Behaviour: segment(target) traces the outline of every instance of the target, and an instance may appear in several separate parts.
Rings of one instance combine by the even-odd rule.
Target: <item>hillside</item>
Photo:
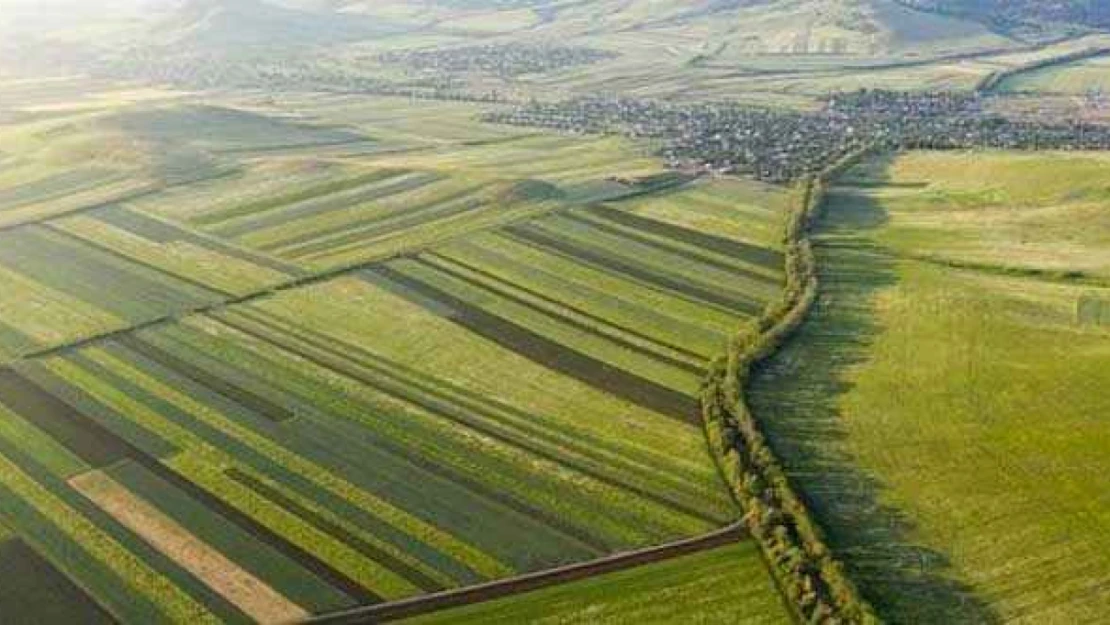
[[[1046,29],[1069,25],[1103,29],[1110,28],[1110,3],[1084,0],[899,0],[901,4],[918,9],[974,19],[991,25],[1000,30]]]

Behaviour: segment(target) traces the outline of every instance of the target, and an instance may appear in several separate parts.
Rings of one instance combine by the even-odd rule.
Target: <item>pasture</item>
[[[828,543],[884,618],[900,622],[1096,622],[1102,619],[1108,578],[1105,505],[1107,384],[1110,337],[1099,302],[1107,300],[1105,187],[1110,173],[1103,155],[979,153],[916,153],[875,161],[849,172],[831,193],[817,242],[825,293],[799,335],[757,376],[752,393],[754,408],[784,466],[828,533]]]

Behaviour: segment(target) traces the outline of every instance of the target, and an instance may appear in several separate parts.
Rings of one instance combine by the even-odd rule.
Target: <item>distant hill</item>
[[[708,48],[722,50],[728,55],[763,54],[829,54],[876,55],[905,53],[956,52],[972,49],[1005,47],[1013,42],[978,21],[916,9],[892,0],[429,0],[351,0],[342,6],[367,15],[421,17],[447,28],[459,29],[462,24],[472,25],[467,30],[484,27],[505,35],[508,23],[520,24],[513,32],[529,38],[547,35],[563,41],[569,37],[589,37],[601,40],[610,37],[670,40],[705,43]]]
[[[306,2],[282,4],[260,0],[185,0],[152,27],[152,43],[159,43],[179,48],[193,48],[210,53],[225,48],[264,47],[297,47],[309,45],[328,45],[366,39],[388,30],[388,26],[381,22],[357,16],[339,14],[331,10],[310,10],[311,4]],[[328,3],[315,3],[321,8],[328,8]]]
[[[903,4],[918,9],[975,19],[1003,29],[1040,28],[1056,25],[1073,25],[1104,29],[1110,28],[1110,3],[1105,0],[898,0]]]

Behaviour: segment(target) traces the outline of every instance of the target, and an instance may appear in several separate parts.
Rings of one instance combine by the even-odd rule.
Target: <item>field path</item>
[[[321,616],[307,621],[316,624],[339,625],[389,622],[460,606],[492,600],[650,564],[712,549],[743,539],[747,534],[741,523],[735,523],[724,528],[696,537],[612,555],[594,560],[536,572],[491,582]]]

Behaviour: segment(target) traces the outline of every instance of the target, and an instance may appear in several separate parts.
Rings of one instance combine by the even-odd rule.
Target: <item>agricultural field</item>
[[[1031,92],[1049,94],[1083,95],[1088,94],[1102,94],[1110,90],[1110,55],[1104,55],[1068,64],[1054,66],[1024,73],[1003,82],[999,87],[1006,91],[1016,93]]]
[[[978,153],[915,153],[872,161],[848,173],[830,195],[817,246],[825,291],[822,300],[795,340],[760,373],[753,387],[754,407],[784,465],[827,531],[829,543],[882,616],[894,622],[1100,622],[1108,583],[1106,427],[1110,327],[1107,322],[1108,281],[1106,187],[1110,177],[1110,161],[1103,155]]]
[[[709,551],[525,594],[405,620],[406,625],[420,625],[468,623],[574,623],[591,624],[696,622],[706,624],[784,624],[789,622],[782,610],[775,589],[767,582],[764,566],[753,543],[744,542]]]
[[[0,303],[4,366],[0,377],[0,570],[41,572],[0,598],[0,610],[92,622],[280,622],[492,580],[710,532],[736,520],[737,512],[706,449],[696,398],[706,366],[738,324],[777,298],[783,283],[781,234],[792,191],[748,181],[698,179],[665,171],[650,148],[625,139],[571,137],[479,125],[471,105],[429,105],[429,122],[398,131],[396,99],[351,102],[339,96],[308,112],[303,102],[161,102],[82,112],[79,127],[176,147],[163,155],[131,154],[128,166],[150,174],[150,191],[121,200],[43,209],[0,232],[0,280],[15,296]],[[773,619],[783,614],[750,543],[735,557],[736,594]],[[184,132],[198,118],[219,126],[209,133]],[[467,122],[488,141],[465,139]],[[295,124],[300,135],[274,127]]]

